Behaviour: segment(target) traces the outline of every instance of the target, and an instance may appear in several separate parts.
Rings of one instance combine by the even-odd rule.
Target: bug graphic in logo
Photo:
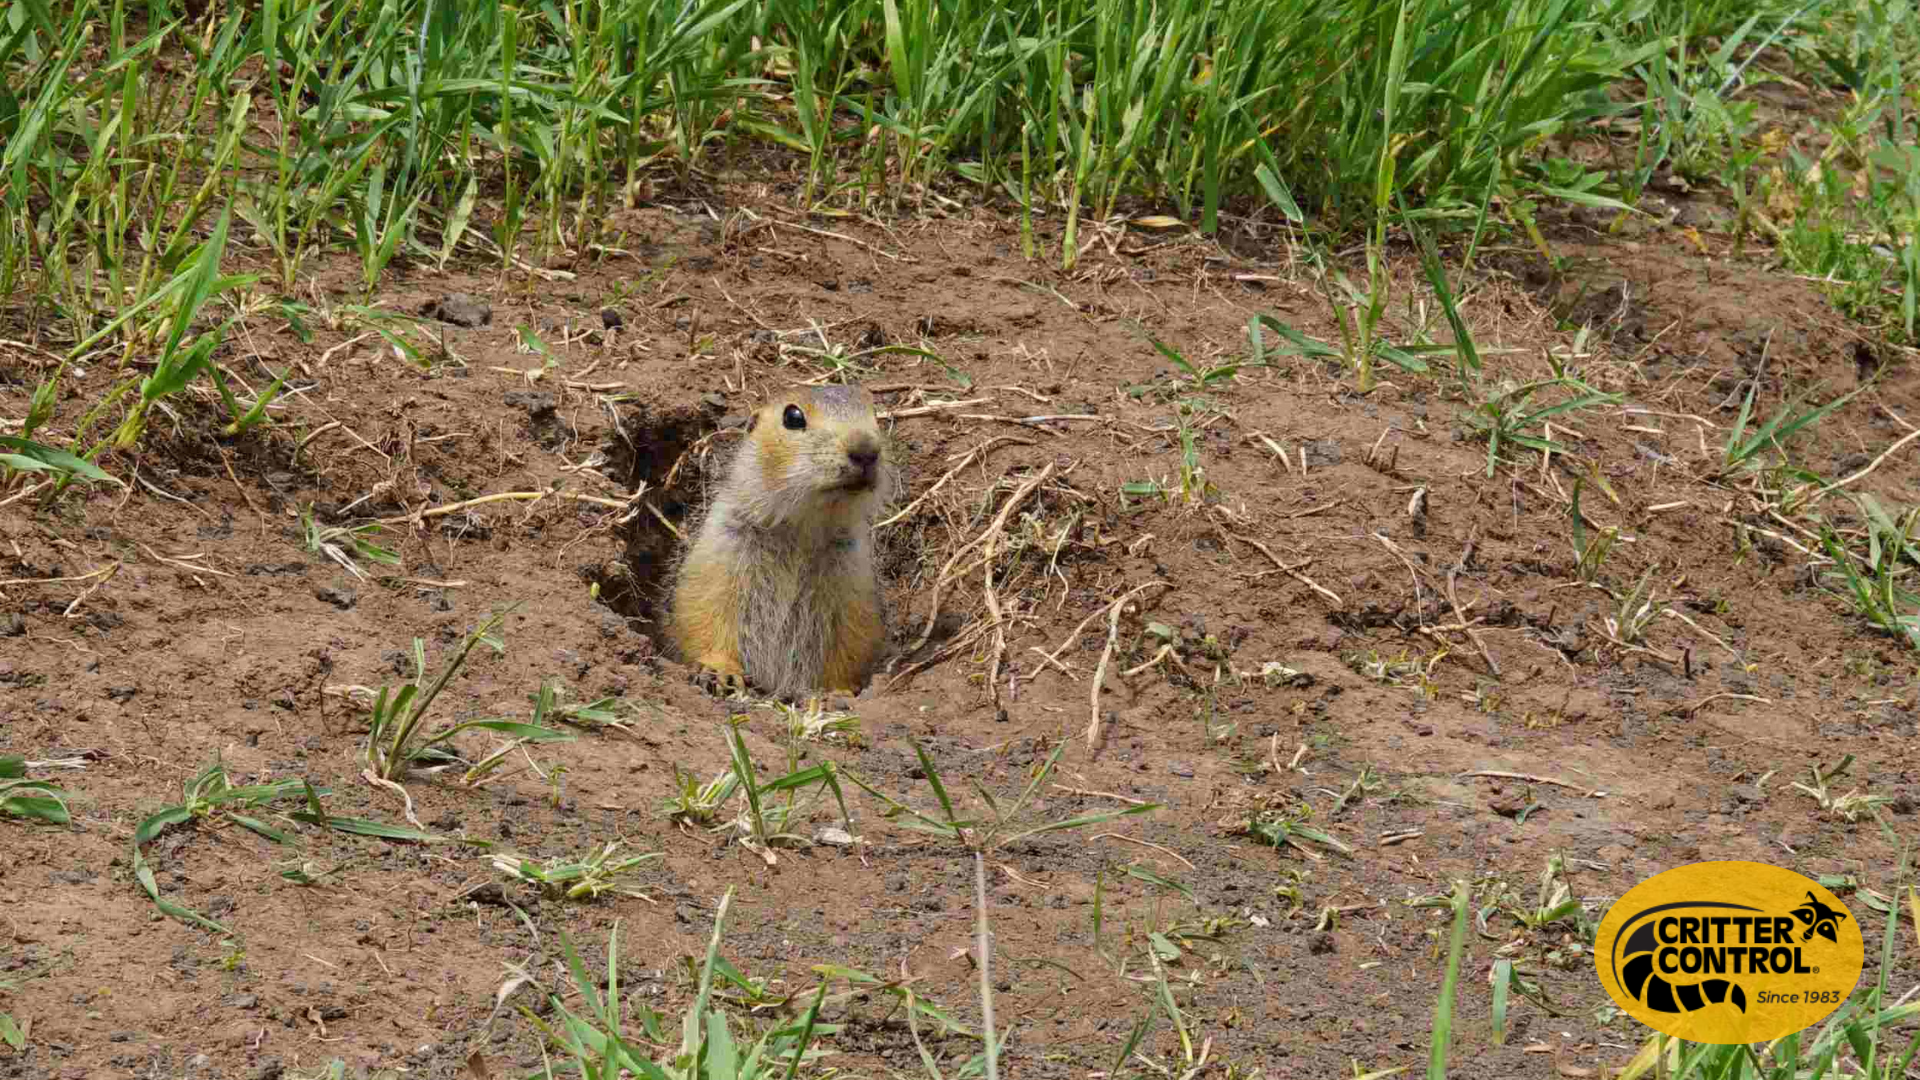
[[[1741,861],[1685,865],[1645,881],[1620,898],[1603,920],[1595,944],[1595,968],[1610,996],[1635,1018],[1670,1035],[1697,1042],[1724,1043],[1767,1041],[1813,1025],[1843,1002],[1858,981],[1865,953],[1858,926],[1834,895],[1803,876],[1781,868]]]
[[[1655,970],[1659,946],[1657,913],[1675,908],[1721,908],[1748,911],[1759,910],[1741,905],[1718,903],[1660,905],[1643,912],[1627,924],[1633,928],[1616,944],[1620,954],[1615,963],[1616,976],[1629,992],[1649,1008],[1662,1013],[1692,1012],[1711,1004],[1727,1003],[1744,1013],[1747,1007],[1747,998],[1741,986],[1724,978],[1711,978],[1701,982],[1675,984],[1661,977]]]

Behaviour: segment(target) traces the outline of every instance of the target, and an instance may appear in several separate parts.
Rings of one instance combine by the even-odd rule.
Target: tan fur
[[[756,413],[715,494],[678,571],[669,616],[669,635],[682,658],[700,669],[700,677],[731,689],[745,682],[774,695],[792,696],[815,690],[858,693],[881,660],[886,633],[873,549],[872,520],[894,490],[895,470],[875,415],[872,395],[859,386],[802,389],[769,402]],[[871,488],[858,485],[861,467],[850,454],[874,452]],[[798,406],[807,419],[804,431],[786,428],[783,417],[789,405]]]

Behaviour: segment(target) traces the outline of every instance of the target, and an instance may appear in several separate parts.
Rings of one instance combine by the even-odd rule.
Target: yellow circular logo
[[[1708,1044],[1763,1043],[1813,1026],[1834,1011],[1854,990],[1864,965],[1863,931],[1837,896],[1807,877],[1783,868],[1740,860],[1687,864],[1648,879],[1621,896],[1601,921],[1594,947],[1596,970],[1609,995],[1634,1018],[1673,1037]]]

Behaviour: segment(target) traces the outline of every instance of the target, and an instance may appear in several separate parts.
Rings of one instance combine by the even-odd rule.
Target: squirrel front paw
[[[738,666],[720,658],[707,658],[700,662],[691,678],[692,682],[708,693],[723,697],[729,697],[746,692],[747,686],[745,676]]]

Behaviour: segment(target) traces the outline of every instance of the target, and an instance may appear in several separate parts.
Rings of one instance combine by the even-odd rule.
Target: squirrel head
[[[732,470],[747,494],[738,508],[759,525],[772,527],[811,517],[834,520],[867,518],[891,496],[894,477],[876,415],[873,394],[860,386],[826,386],[798,389],[770,401],[749,418],[744,443]]]

